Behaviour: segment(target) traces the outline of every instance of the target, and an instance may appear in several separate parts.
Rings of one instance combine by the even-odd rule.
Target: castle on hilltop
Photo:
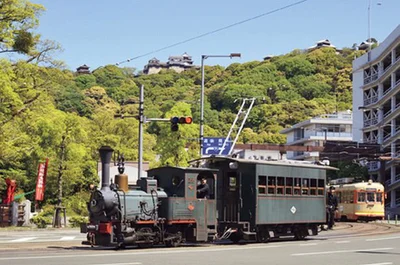
[[[144,66],[143,74],[154,74],[159,72],[163,69],[170,69],[175,71],[179,73],[188,69],[197,68],[199,67],[194,65],[193,64],[192,56],[188,55],[186,52],[183,55],[179,56],[171,56],[169,57],[167,62],[161,62],[157,58],[153,58],[149,60],[148,64]]]

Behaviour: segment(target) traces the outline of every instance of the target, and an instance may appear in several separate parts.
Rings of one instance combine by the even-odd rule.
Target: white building
[[[400,204],[400,165],[393,158],[400,158],[400,44],[400,24],[380,45],[353,61],[353,109],[354,113],[353,118],[353,137],[355,141],[360,141],[366,143],[377,143],[382,145],[382,150],[386,151],[390,159],[386,162],[384,167],[379,163],[374,164],[375,175],[378,175],[378,180],[385,183],[385,188],[388,193],[387,204],[389,212],[399,210]]]
[[[352,141],[352,113],[350,110],[345,112],[340,112],[337,114],[329,114],[318,116],[296,124],[291,127],[281,131],[282,134],[286,134],[287,140],[287,145],[308,146],[323,146],[325,141]],[[287,151],[287,159],[304,160],[314,161],[319,159],[319,152],[295,152]]]

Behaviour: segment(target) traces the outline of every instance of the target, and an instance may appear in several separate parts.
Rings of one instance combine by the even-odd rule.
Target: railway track
[[[341,238],[359,236],[367,236],[379,234],[389,234],[396,231],[400,231],[400,227],[396,227],[398,226],[377,223],[351,222],[337,222],[333,230],[321,231],[318,238]]]

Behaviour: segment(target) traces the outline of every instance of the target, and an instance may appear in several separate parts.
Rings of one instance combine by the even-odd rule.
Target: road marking
[[[337,241],[334,243],[341,244],[350,243],[350,241]]]
[[[301,246],[314,246],[318,244],[316,243],[307,243],[303,244],[298,244]]]
[[[153,250],[147,251],[145,250],[140,252],[136,249],[133,248],[134,252],[102,253],[94,254],[85,254],[81,253],[78,255],[64,255],[42,256],[30,256],[12,257],[8,257],[0,258],[0,261],[7,260],[19,260],[42,259],[48,259],[71,258],[92,257],[115,256],[125,256],[148,255],[176,254],[185,253],[213,252],[232,251],[244,250],[265,249],[269,249],[282,247],[286,246],[286,247],[291,245],[269,245],[269,246],[237,247],[222,247],[213,249],[209,247],[205,247],[201,249],[192,249],[186,248],[171,250],[163,250],[151,251]]]
[[[399,237],[394,237],[380,238],[370,239],[366,239],[366,241],[374,241],[389,240],[396,239],[400,239],[400,235]]]
[[[390,265],[394,263],[391,262],[385,262],[383,263],[366,264],[361,264],[364,265]]]
[[[359,252],[376,251],[391,250],[394,248],[378,248],[374,249],[364,249],[348,250],[330,251],[318,252],[300,253],[291,254],[291,256],[300,256],[317,255],[331,254],[344,253]]]
[[[38,237],[24,237],[26,238],[21,238],[9,241],[12,242],[23,242],[35,239]]]
[[[70,240],[72,240],[76,237],[74,236],[67,236],[63,237],[59,240],[65,241]]]
[[[135,262],[131,263],[113,263],[99,264],[100,263],[92,264],[88,264],[91,265],[140,265],[143,263],[138,262]]]

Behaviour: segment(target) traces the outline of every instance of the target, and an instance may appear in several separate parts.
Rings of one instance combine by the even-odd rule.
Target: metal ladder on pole
[[[227,155],[230,156],[236,143],[247,119],[256,99],[257,98],[244,98],[240,108],[232,125],[227,136],[224,141],[222,148],[220,150],[219,154],[220,156],[225,148],[225,147],[229,141],[231,135],[233,131],[237,130],[235,139],[234,140],[231,145],[230,149]],[[236,123],[242,118],[240,127],[238,128],[236,127]]]

